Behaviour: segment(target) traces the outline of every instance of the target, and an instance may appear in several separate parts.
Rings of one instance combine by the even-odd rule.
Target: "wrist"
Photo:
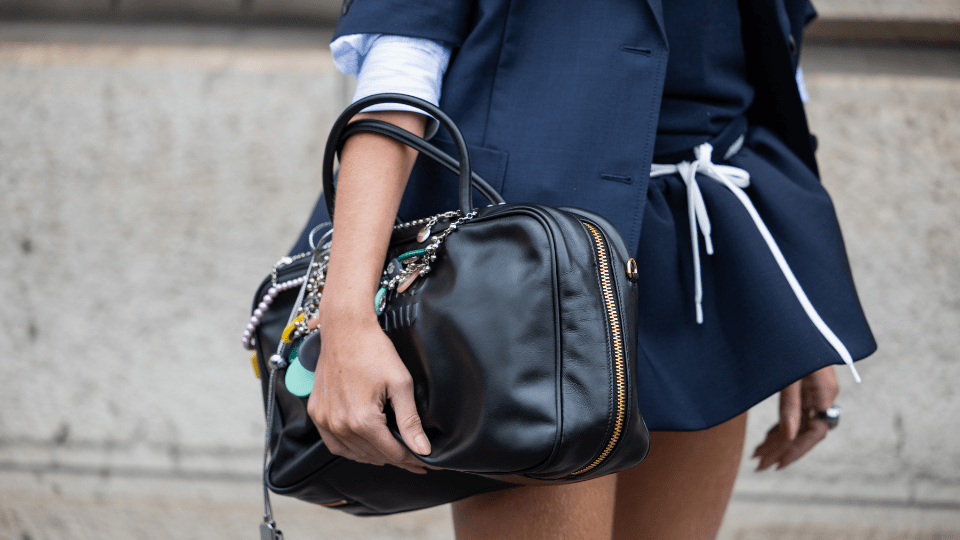
[[[322,299],[319,320],[321,327],[330,328],[340,326],[355,328],[370,324],[379,326],[374,308],[374,296],[363,294],[350,297],[334,296],[332,297],[325,293]]]

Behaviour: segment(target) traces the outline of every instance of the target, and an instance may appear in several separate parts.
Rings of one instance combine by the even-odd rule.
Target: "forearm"
[[[374,299],[397,210],[417,153],[403,144],[375,134],[361,133],[348,140],[342,152],[337,191],[332,251],[324,289],[324,300],[320,323],[336,321],[369,322],[375,320]],[[408,112],[392,111],[361,114],[357,117],[375,118],[393,123],[417,135],[423,135],[425,120],[424,115]]]

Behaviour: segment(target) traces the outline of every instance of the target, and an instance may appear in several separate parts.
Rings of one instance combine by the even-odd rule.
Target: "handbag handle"
[[[472,172],[469,152],[465,139],[457,126],[442,110],[428,102],[412,96],[401,94],[377,94],[357,101],[350,105],[346,109],[334,123],[327,141],[322,169],[324,198],[329,217],[333,220],[335,201],[335,189],[333,181],[333,162],[344,141],[351,135],[361,131],[369,131],[383,134],[421,151],[459,175],[459,203],[461,214],[465,215],[472,210],[472,187],[476,187],[495,205],[504,201],[491,186]],[[382,103],[394,103],[407,105],[428,113],[440,122],[451,136],[457,150],[459,161],[454,159],[423,139],[385,122],[366,120],[350,123],[351,118],[367,107]],[[348,125],[358,125],[348,131]]]
[[[406,130],[390,123],[374,119],[363,119],[351,122],[347,125],[341,135],[340,143],[337,149],[338,153],[342,151],[342,147],[348,138],[360,132],[372,132],[387,136],[405,144],[428,156],[455,174],[459,174],[459,161],[425,140]],[[472,172],[472,183],[474,188],[493,204],[506,204],[501,195],[489,184],[475,172]]]

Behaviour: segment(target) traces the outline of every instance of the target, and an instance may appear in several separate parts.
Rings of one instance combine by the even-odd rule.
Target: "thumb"
[[[416,407],[413,390],[413,382],[408,378],[404,383],[388,387],[388,394],[396,419],[401,436],[408,447],[421,455],[429,455],[431,451],[431,446],[422,426]]]
[[[780,396],[780,427],[781,433],[786,440],[791,441],[797,436],[799,430],[801,417],[801,401],[800,382],[798,381],[788,386],[781,391]]]

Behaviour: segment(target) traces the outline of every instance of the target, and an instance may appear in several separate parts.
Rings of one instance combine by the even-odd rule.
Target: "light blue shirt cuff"
[[[338,38],[330,46],[335,64],[340,72],[357,77],[357,87],[353,97],[354,101],[379,93],[400,93],[414,96],[439,106],[443,77],[450,60],[451,48],[430,40],[401,36],[378,34],[352,34]],[[363,112],[380,111],[410,111],[426,114],[418,109],[403,105],[385,103],[366,108]],[[432,137],[438,129],[438,122],[430,116],[426,131],[426,138]]]

